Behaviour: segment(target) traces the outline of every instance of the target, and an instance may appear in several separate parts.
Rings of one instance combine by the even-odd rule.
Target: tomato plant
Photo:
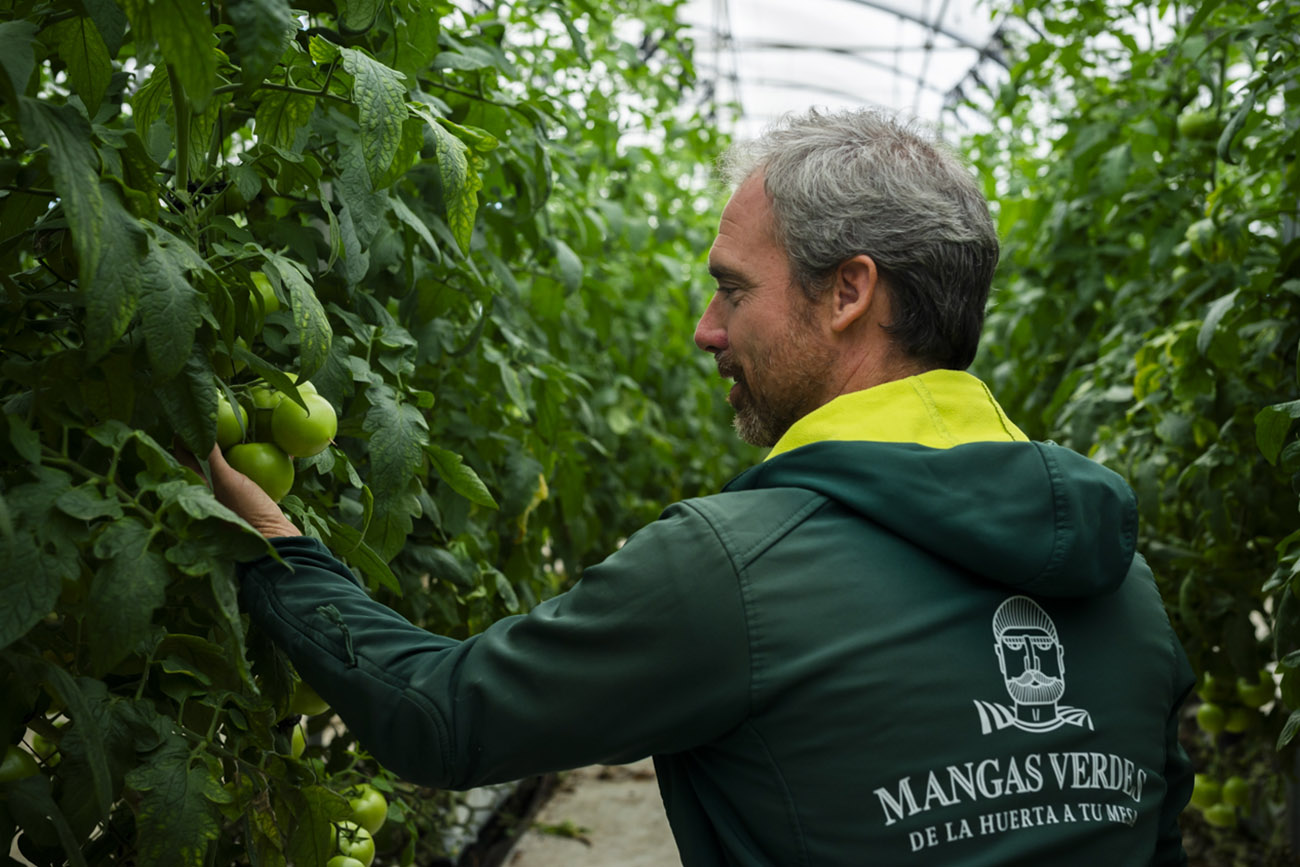
[[[1015,63],[1005,86],[970,99],[989,131],[969,135],[966,144],[994,200],[1003,252],[976,371],[1027,433],[1075,448],[1125,475],[1139,495],[1139,548],[1150,563],[1177,633],[1202,681],[1188,708],[1200,725],[1184,727],[1184,743],[1200,771],[1218,780],[1241,776],[1256,794],[1248,806],[1227,805],[1185,819],[1186,838],[1207,864],[1273,864],[1289,843],[1283,805],[1294,800],[1295,734],[1300,731],[1300,538],[1296,483],[1300,453],[1294,422],[1300,415],[1300,240],[1297,130],[1300,8],[1293,3],[1160,3],[1054,4],[1041,0],[997,4],[1027,28],[1007,27]]]
[[[173,440],[198,457],[232,434],[220,398],[245,408],[248,428],[227,459],[272,449],[275,405],[325,399],[338,417],[334,445],[289,465],[273,454],[282,507],[302,530],[340,552],[373,596],[422,626],[461,638],[555,594],[671,501],[712,491],[754,456],[726,434],[730,413],[689,334],[709,292],[702,263],[719,211],[707,169],[726,141],[681,94],[694,84],[694,58],[671,4],[502,3],[225,0],[202,4],[55,1],[0,7],[0,523],[0,730],[15,744],[59,707],[73,721],[59,740],[62,762],[21,783],[25,798],[0,800],[0,830],[22,829],[17,846],[32,863],[168,865],[322,863],[334,823],[350,816],[345,790],[373,781],[391,802],[382,838],[423,864],[441,857],[459,796],[421,792],[392,778],[344,730],[324,739],[325,714],[296,727],[288,711],[296,673],[241,617],[233,561],[265,554],[267,543],[233,517],[174,456]]]

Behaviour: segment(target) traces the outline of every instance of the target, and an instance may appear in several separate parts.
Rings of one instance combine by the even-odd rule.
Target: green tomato
[[[1192,223],[1185,232],[1185,239],[1188,243],[1192,252],[1199,258],[1205,261],[1216,261],[1219,257],[1219,253],[1217,241],[1219,229],[1211,218],[1203,218]]]
[[[1204,810],[1203,814],[1206,821],[1213,826],[1223,828],[1231,828],[1236,826],[1237,822],[1236,809],[1227,803],[1217,803]]]
[[[387,818],[388,804],[383,794],[369,784],[362,784],[348,791],[347,794],[355,822],[373,835],[383,826]]]
[[[1226,713],[1220,705],[1209,702],[1203,702],[1197,710],[1196,715],[1197,723],[1202,730],[1212,735],[1218,734],[1224,730],[1226,722]]]
[[[302,392],[306,410],[291,400],[283,399],[273,411],[271,419],[271,430],[274,441],[289,454],[300,457],[308,457],[319,453],[325,449],[333,439],[338,429],[337,415],[332,405],[317,393]]]
[[[249,400],[255,411],[265,410],[270,411],[274,409],[284,397],[280,392],[264,384],[260,384],[252,387],[248,392]]]
[[[1197,773],[1194,777],[1194,786],[1190,801],[1191,805],[1199,809],[1204,810],[1220,802],[1222,786],[1219,781],[1204,773]]]
[[[366,867],[363,863],[355,858],[344,855],[336,855],[327,860],[326,867]]]
[[[1237,706],[1230,709],[1227,713],[1224,729],[1227,732],[1236,734],[1243,733],[1253,728],[1259,716],[1257,709]]]
[[[254,442],[240,444],[231,448],[225,456],[230,466],[247,476],[266,492],[273,501],[278,503],[291,490],[294,480],[294,470],[291,458],[274,443]]]
[[[261,271],[253,271],[250,276],[256,290],[256,296],[260,299],[263,315],[277,312],[281,307],[280,300],[276,294],[269,278]]]
[[[1218,679],[1211,672],[1207,671],[1202,674],[1201,680],[1196,689],[1197,695],[1205,702],[1219,703],[1231,697],[1233,690],[1230,682]]]
[[[216,435],[218,443],[223,451],[243,440],[248,424],[248,416],[243,407],[237,404],[232,406],[223,393],[219,392]]]
[[[1236,693],[1240,702],[1247,707],[1257,709],[1274,700],[1276,696],[1276,686],[1271,673],[1266,669],[1261,669],[1255,681],[1244,678],[1238,678],[1236,685]]]
[[[1177,119],[1177,127],[1180,134],[1188,139],[1207,140],[1217,137],[1219,131],[1218,122],[1214,112],[1206,110],[1189,110],[1183,112]]]
[[[1250,802],[1250,785],[1246,779],[1238,775],[1233,775],[1224,781],[1222,788],[1222,801],[1234,807],[1246,808]]]
[[[330,707],[309,684],[304,681],[298,681],[290,700],[289,705],[290,712],[307,716],[314,716],[328,711]]]
[[[0,783],[18,781],[35,775],[40,772],[39,766],[31,754],[15,745],[8,746],[0,763]]]
[[[371,833],[350,820],[334,823],[337,831],[337,847],[339,854],[353,858],[360,862],[365,867],[370,867],[375,857],[375,845]]]

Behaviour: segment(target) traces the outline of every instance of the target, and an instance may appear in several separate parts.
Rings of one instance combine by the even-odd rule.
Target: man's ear
[[[875,317],[886,322],[888,314],[883,308],[887,305],[880,275],[873,259],[864,253],[843,261],[837,268],[833,290],[831,325],[833,331],[842,332],[864,317],[873,305],[877,308]]]

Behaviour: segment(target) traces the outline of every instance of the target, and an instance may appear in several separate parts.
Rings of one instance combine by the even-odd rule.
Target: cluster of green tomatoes
[[[293,458],[309,457],[321,453],[333,440],[339,427],[335,409],[309,382],[295,383],[305,407],[263,382],[249,386],[240,402],[232,405],[223,392],[218,389],[217,441],[230,465],[257,483],[274,501],[278,502],[291,490],[294,480]]]
[[[342,792],[348,800],[351,811],[351,818],[334,823],[335,853],[326,862],[325,867],[370,867],[375,858],[376,848],[374,836],[386,822],[388,815],[388,803],[383,793],[369,783],[359,783]],[[292,695],[289,707],[290,712],[304,716],[313,716],[329,712],[331,707],[305,682],[299,681]],[[303,724],[294,724],[290,751],[293,758],[301,758],[306,750],[306,738]]]
[[[1276,683],[1271,671],[1262,667],[1255,678],[1238,677],[1235,682],[1222,680],[1206,672],[1196,690],[1201,702],[1196,712],[1197,726],[1213,739],[1222,733],[1239,734],[1249,731],[1260,722],[1262,708],[1276,699]],[[1215,827],[1230,828],[1237,826],[1239,811],[1249,809],[1252,788],[1248,780],[1237,773],[1223,777],[1204,772],[1195,774],[1191,805],[1201,811],[1206,821]]]

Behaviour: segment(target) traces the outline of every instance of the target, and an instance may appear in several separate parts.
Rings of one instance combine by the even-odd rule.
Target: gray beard
[[[733,428],[740,439],[747,444],[763,448],[770,448],[775,444],[790,426],[762,416],[753,405],[749,404],[736,412],[733,421]]]

